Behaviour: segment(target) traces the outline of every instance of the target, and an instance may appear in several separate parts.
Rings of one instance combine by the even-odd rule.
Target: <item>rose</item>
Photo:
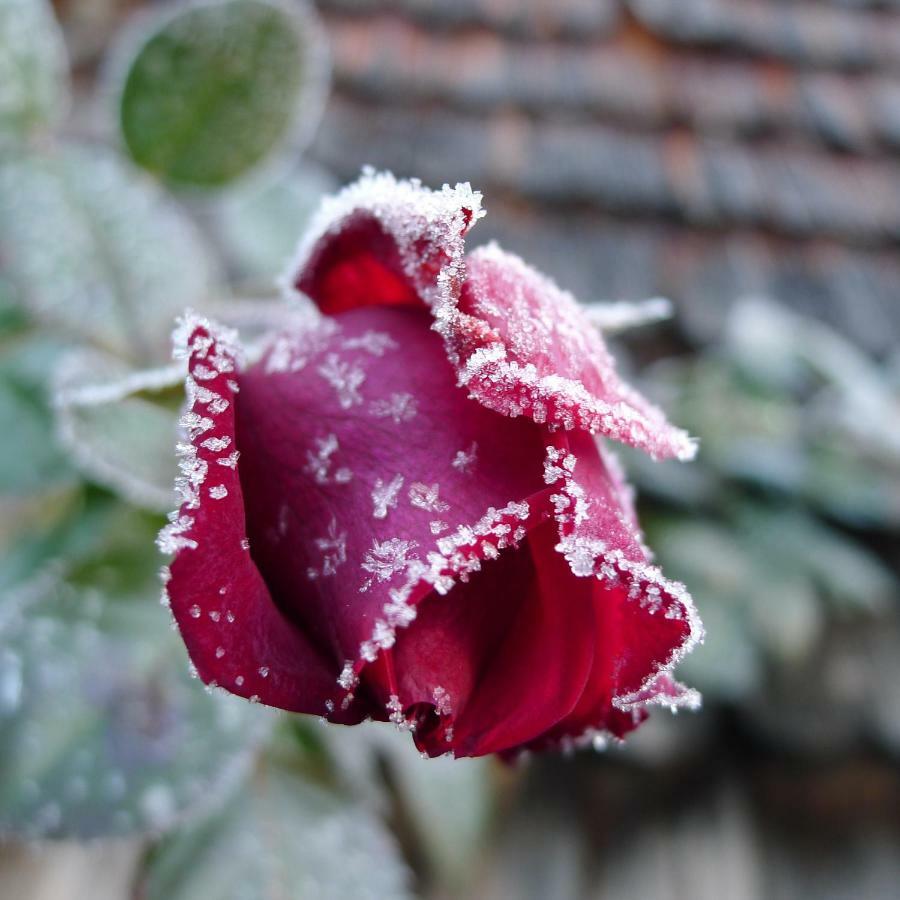
[[[314,302],[319,310],[271,339],[260,361],[245,366],[234,334],[189,315],[175,340],[188,361],[181,509],[161,536],[162,549],[176,553],[166,585],[172,611],[201,680],[266,704],[351,725],[367,717],[408,727],[423,752],[469,756],[556,746],[603,734],[622,736],[643,718],[646,705],[695,703],[697,696],[672,680],[671,670],[701,634],[689,596],[649,564],[627,486],[615,461],[595,435],[617,438],[658,456],[689,457],[692,442],[618,377],[600,335],[573,299],[518,259],[490,245],[464,256],[463,235],[480,216],[480,197],[465,185],[432,193],[418,185],[367,172],[358,183],[326,202],[289,272],[288,291]]]

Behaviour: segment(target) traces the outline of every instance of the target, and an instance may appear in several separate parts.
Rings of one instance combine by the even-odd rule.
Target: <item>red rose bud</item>
[[[317,305],[318,312],[271,339],[261,361],[245,367],[234,334],[189,315],[175,340],[188,363],[181,508],[160,537],[162,550],[175,554],[166,586],[171,608],[200,678],[245,698],[351,725],[366,718],[396,722],[430,755],[470,756],[563,746],[609,735],[620,737],[640,723],[649,704],[696,705],[698,695],[675,682],[670,671],[701,637],[702,628],[687,592],[649,564],[627,485],[602,438],[615,438],[660,457],[690,458],[694,443],[618,376],[604,342],[575,300],[526,264],[492,246],[464,255],[464,235],[481,215],[480,196],[464,186],[437,192],[367,172],[360,181],[326,203],[291,268],[286,287]]]

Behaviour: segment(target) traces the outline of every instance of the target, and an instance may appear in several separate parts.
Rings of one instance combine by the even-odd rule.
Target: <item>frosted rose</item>
[[[289,274],[287,289],[313,301],[319,312],[271,339],[261,360],[246,367],[233,334],[189,316],[178,340],[189,367],[181,509],[160,538],[164,550],[175,553],[167,586],[172,610],[200,678],[246,698],[351,725],[365,718],[397,722],[430,755],[470,756],[556,746],[606,734],[621,736],[640,722],[649,703],[676,705],[697,700],[671,677],[671,669],[701,634],[689,596],[648,563],[628,488],[601,438],[616,438],[659,456],[690,457],[692,442],[618,377],[599,333],[572,298],[515,257],[492,246],[464,255],[463,236],[481,215],[480,196],[464,186],[432,193],[418,185],[371,173],[325,204]]]

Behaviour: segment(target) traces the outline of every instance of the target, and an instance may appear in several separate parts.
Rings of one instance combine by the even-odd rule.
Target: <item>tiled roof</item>
[[[539,259],[566,285],[589,297],[668,292],[700,323],[703,309],[713,318],[739,292],[754,289],[818,311],[876,351],[888,350],[900,335],[900,0],[333,0],[318,0],[332,38],[336,90],[314,153],[348,179],[366,162],[433,183],[466,179],[488,192],[489,217],[473,236],[502,235],[505,245]]]

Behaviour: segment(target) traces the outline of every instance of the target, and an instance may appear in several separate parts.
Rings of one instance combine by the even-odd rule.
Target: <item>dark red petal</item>
[[[358,309],[324,320],[317,329],[281,336],[261,363],[241,374],[237,410],[237,441],[242,453],[240,470],[252,553],[277,605],[344,666],[340,682],[351,691],[364,665],[394,643],[396,629],[414,619],[417,602],[433,591],[444,593],[498,549],[516,544],[535,523],[528,501],[535,494],[547,495],[541,472],[545,436],[533,422],[503,418],[467,398],[458,386],[425,310],[381,306]],[[363,676],[381,702],[391,699],[386,664],[366,669]]]
[[[601,434],[647,451],[655,457],[692,458],[696,445],[685,433],[669,424],[661,411],[621,380],[602,338],[575,299],[517,257],[492,245],[474,250],[467,258],[466,275],[456,307],[451,297],[437,309],[437,328],[445,338],[450,356],[457,366],[460,381],[483,405],[509,416],[527,415],[535,420]]]
[[[603,455],[589,434],[559,435],[557,446],[548,449],[547,481],[560,488],[555,498],[560,537],[559,548],[568,560],[573,572],[589,586],[594,614],[594,664],[583,697],[568,716],[530,745],[539,748],[580,739],[604,732],[620,737],[640,722],[647,704],[696,706],[700,697],[675,683],[668,673],[702,637],[702,627],[690,598],[681,585],[666,580],[658,569],[650,565],[631,512],[622,506],[621,485],[609,472]]]
[[[456,291],[463,253],[463,236],[480,214],[481,197],[465,184],[432,192],[416,181],[398,181],[389,174],[367,173],[335,197],[328,198],[304,239],[285,278],[286,284],[311,298],[324,313],[335,314],[363,306],[432,304],[445,291]]]
[[[333,665],[317,651],[299,626],[284,615],[274,603],[249,551],[235,437],[235,383],[238,351],[235,335],[189,316],[178,342],[188,355],[187,389],[190,405],[181,422],[191,442],[181,445],[183,477],[178,486],[184,502],[160,537],[161,550],[176,554],[167,577],[166,591],[170,607],[200,678],[207,684],[217,684],[235,694],[293,711],[321,714],[334,691]],[[353,709],[344,712],[344,722],[360,719]]]
[[[445,597],[431,596],[422,603],[417,620],[400,635],[393,653],[400,682],[400,697],[407,702],[436,702],[422,690],[437,685],[446,727],[435,732],[415,735],[420,748],[434,756],[451,750],[456,756],[477,756],[504,750],[531,741],[564,718],[582,696],[593,661],[592,611],[588,596],[554,548],[557,539],[555,524],[549,519],[530,531],[522,546],[486,563],[468,584],[458,586]],[[409,671],[427,673],[423,682],[403,677]]]

